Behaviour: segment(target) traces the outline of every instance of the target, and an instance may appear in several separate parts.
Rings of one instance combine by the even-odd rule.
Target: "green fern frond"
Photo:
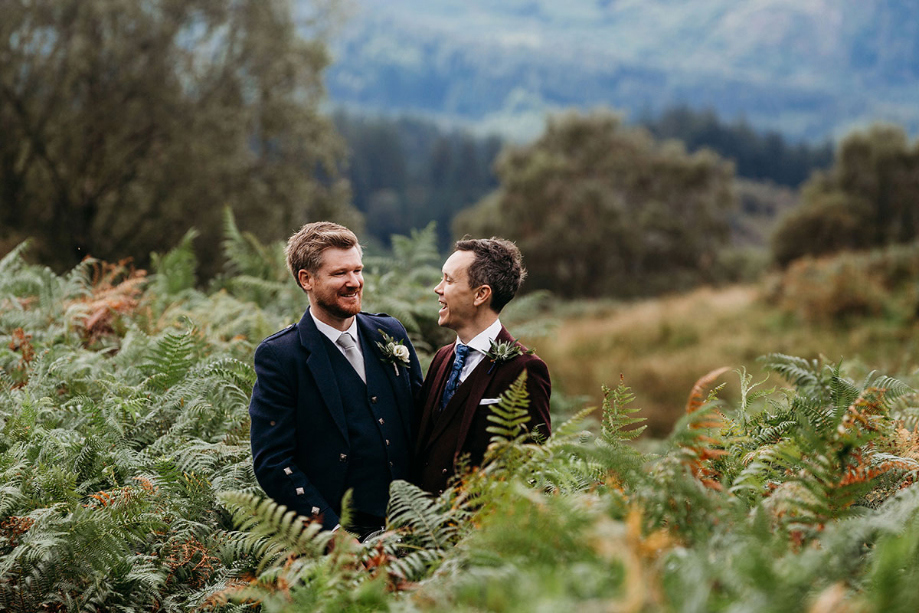
[[[529,405],[529,395],[526,387],[527,371],[523,370],[509,389],[500,395],[499,402],[490,406],[490,412],[486,419],[497,425],[487,427],[486,431],[493,434],[491,442],[508,442],[525,433],[525,425],[531,420],[527,409]]]
[[[153,343],[147,359],[143,366],[150,374],[146,385],[155,389],[165,390],[184,378],[195,363],[195,355],[196,347],[192,330],[181,334],[166,332]]]
[[[768,375],[759,382],[753,382],[753,375],[746,372],[746,367],[734,371],[740,377],[740,401],[737,411],[741,426],[746,426],[753,403],[769,396],[774,393],[775,388],[761,389],[756,389],[768,380]]]
[[[151,256],[154,273],[151,277],[152,290],[158,301],[173,299],[182,293],[195,287],[197,262],[193,247],[194,240],[200,235],[196,229],[190,228],[180,241],[178,245],[162,256],[155,252]]]
[[[30,240],[25,240],[9,251],[0,261],[0,278],[12,276],[27,266],[23,258],[23,254],[29,249]]]
[[[390,498],[387,510],[387,522],[389,528],[398,530],[406,535],[412,542],[425,549],[444,550],[450,545],[456,534],[456,528],[448,508],[442,508],[439,499],[435,499],[413,484],[400,480],[394,480],[390,486]]]
[[[859,398],[861,391],[853,381],[841,375],[840,370],[840,366],[838,363],[833,369],[830,381],[830,396],[835,415],[838,415],[844,411]]]
[[[774,425],[767,425],[757,428],[751,439],[752,446],[756,448],[774,444],[780,440],[796,426],[798,425],[798,421],[787,420],[781,421]]]
[[[619,385],[613,390],[604,385],[602,389],[604,397],[602,404],[602,437],[608,444],[617,445],[625,441],[633,440],[640,436],[646,428],[646,426],[625,429],[647,420],[643,417],[632,417],[641,409],[627,407],[636,399],[630,388],[621,379]]]
[[[248,232],[241,232],[236,223],[232,210],[227,206],[224,210],[224,232],[223,249],[227,264],[228,271],[234,275],[242,275],[270,281],[282,281],[286,276],[286,268],[282,259],[278,258],[278,249],[271,246],[262,244],[254,235]]]
[[[916,390],[900,380],[887,376],[879,376],[870,383],[867,387],[884,390],[884,399],[889,403],[904,396],[917,393]]]
[[[323,532],[320,524],[313,522],[305,522],[303,517],[270,499],[239,492],[223,492],[218,495],[219,500],[230,510],[234,522],[245,535],[238,543],[246,545],[246,553],[253,555],[259,560],[258,567],[260,571],[281,561],[290,556],[319,556],[324,552],[331,536],[331,532]]]
[[[777,353],[773,353],[759,358],[765,370],[775,372],[797,387],[807,386],[811,387],[820,385],[820,367],[817,360],[809,361],[803,358]]]

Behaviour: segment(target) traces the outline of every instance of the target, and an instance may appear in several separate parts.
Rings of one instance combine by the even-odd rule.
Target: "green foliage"
[[[446,130],[434,122],[411,117],[389,118],[382,116],[365,116],[339,111],[332,118],[348,147],[349,157],[346,171],[350,182],[355,207],[365,215],[368,231],[376,241],[385,245],[390,243],[394,235],[403,235],[414,229],[425,227],[432,222],[436,224],[438,246],[443,250],[449,248],[451,221],[458,211],[472,204],[494,188],[498,182],[491,168],[503,143],[496,137],[478,137],[463,130]]]
[[[774,259],[783,266],[805,255],[817,255],[846,250],[857,250],[915,241],[919,234],[919,220],[914,211],[914,204],[919,193],[915,178],[919,165],[919,142],[910,144],[904,129],[891,125],[876,125],[866,131],[853,133],[842,141],[837,150],[834,165],[826,172],[816,173],[803,188],[803,204],[779,223],[771,241]]]
[[[805,144],[789,145],[781,134],[776,132],[758,133],[743,118],[728,124],[719,119],[713,110],[696,111],[685,105],[666,110],[659,117],[643,120],[646,126],[658,139],[676,139],[685,143],[689,151],[709,148],[735,163],[737,174],[742,177],[796,188],[808,178],[814,170],[825,168],[832,162],[832,146],[828,143],[818,147]]]
[[[158,260],[159,268],[149,277],[91,261],[62,276],[22,261],[24,246],[0,261],[0,607],[11,612],[44,610],[129,611],[303,611],[579,610],[806,611],[818,606],[873,611],[914,609],[919,508],[919,437],[914,430],[916,391],[906,382],[874,373],[855,379],[841,364],[777,354],[764,357],[765,368],[786,381],[783,390],[764,389],[741,369],[741,399],[735,408],[718,399],[720,369],[701,378],[691,391],[684,416],[666,441],[645,441],[630,387],[605,388],[596,433],[583,425],[594,409],[585,408],[542,441],[528,435],[525,375],[520,377],[491,408],[492,440],[481,466],[464,471],[436,498],[401,480],[392,483],[386,531],[358,544],[343,530],[330,533],[263,496],[254,479],[248,440],[248,402],[255,376],[249,362],[260,331],[302,311],[303,293],[278,289],[272,301],[233,280],[244,277],[280,284],[285,275],[274,250],[229,229],[227,240],[250,244],[251,268],[217,279],[209,293],[188,287],[190,238]],[[419,323],[427,320],[427,271],[416,276],[394,272],[430,266],[437,259],[432,230],[397,240],[393,257],[372,259],[366,277],[376,286],[367,299],[395,292]]]
[[[619,445],[623,442],[633,440],[640,436],[645,429],[645,425],[627,430],[624,429],[646,420],[641,417],[633,417],[641,410],[628,407],[635,399],[633,392],[621,379],[619,385],[614,389],[603,386],[604,399],[601,407],[603,415],[601,432],[603,440],[609,445]]]
[[[707,150],[690,155],[677,142],[656,142],[645,130],[623,127],[618,117],[605,111],[584,116],[572,113],[551,119],[542,137],[530,145],[506,149],[497,163],[501,187],[456,218],[455,233],[480,236],[499,235],[515,240],[527,256],[528,288],[550,289],[565,296],[644,295],[687,286],[712,278],[715,255],[728,239],[728,212],[734,205],[732,166]]]
[[[329,61],[322,33],[328,22],[326,1],[299,3],[296,20],[290,3],[283,0],[245,0],[229,3],[212,0],[134,2],[130,0],[43,0],[6,6],[0,30],[0,165],[0,251],[31,235],[37,256],[61,271],[90,255],[113,261],[130,253],[144,267],[150,251],[179,241],[190,226],[201,230],[196,249],[204,279],[220,272],[220,210],[229,206],[250,230],[262,237],[286,236],[292,228],[311,219],[335,219],[360,226],[360,215],[348,205],[347,183],[336,172],[345,151],[329,120],[319,112],[323,99],[322,73]]]
[[[872,316],[903,323],[914,321],[919,314],[919,294],[916,290],[915,279],[919,272],[919,242],[903,245],[894,245],[865,252],[839,254],[833,257],[816,259],[804,257],[791,263],[788,268],[774,278],[767,292],[767,300],[806,323],[845,323]]]

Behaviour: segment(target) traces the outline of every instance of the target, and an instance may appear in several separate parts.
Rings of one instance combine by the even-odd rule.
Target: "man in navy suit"
[[[362,538],[384,526],[391,480],[410,478],[414,419],[413,398],[421,384],[421,367],[403,324],[388,315],[361,312],[362,287],[362,250],[354,233],[342,226],[327,222],[309,223],[289,239],[286,252],[288,267],[301,288],[307,293],[310,305],[299,322],[265,339],[256,350],[254,362],[257,376],[249,408],[251,419],[250,436],[256,477],[263,490],[276,501],[304,516],[319,520],[327,530],[339,528],[342,496],[352,488],[352,522],[345,528]]]
[[[436,495],[444,490],[457,469],[457,460],[466,455],[469,467],[480,465],[491,438],[488,428],[490,408],[525,370],[527,374],[526,386],[529,396],[529,428],[545,437],[551,434],[549,407],[551,387],[548,369],[543,361],[514,340],[499,320],[499,313],[515,295],[526,274],[519,249],[510,241],[494,238],[458,241],[455,252],[444,263],[442,281],[434,288],[441,306],[438,318],[439,325],[457,332],[457,341],[440,349],[432,360],[419,399],[420,407],[414,483]],[[487,356],[497,342],[520,348],[511,359],[499,362]]]

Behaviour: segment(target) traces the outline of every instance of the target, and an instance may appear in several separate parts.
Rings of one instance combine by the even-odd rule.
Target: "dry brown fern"
[[[723,489],[718,480],[720,473],[711,467],[711,461],[726,455],[726,451],[717,447],[721,442],[709,435],[701,433],[691,439],[691,445],[685,448],[688,453],[688,458],[685,462],[695,477],[705,486],[719,491]],[[717,378],[730,370],[728,367],[722,367],[711,371],[696,381],[690,393],[686,406],[686,414],[693,414],[711,400],[711,396],[704,396],[705,390],[709,388]],[[694,421],[689,426],[693,429],[715,430],[724,427],[724,417],[717,409],[712,409],[703,419]]]

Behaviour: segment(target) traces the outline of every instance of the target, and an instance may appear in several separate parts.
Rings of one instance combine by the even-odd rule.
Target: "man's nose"
[[[443,290],[443,285],[444,283],[442,279],[433,289],[434,292],[439,295],[442,294]]]
[[[349,285],[358,286],[362,284],[362,277],[361,273],[357,273],[351,272],[353,273],[349,273],[347,281]]]

